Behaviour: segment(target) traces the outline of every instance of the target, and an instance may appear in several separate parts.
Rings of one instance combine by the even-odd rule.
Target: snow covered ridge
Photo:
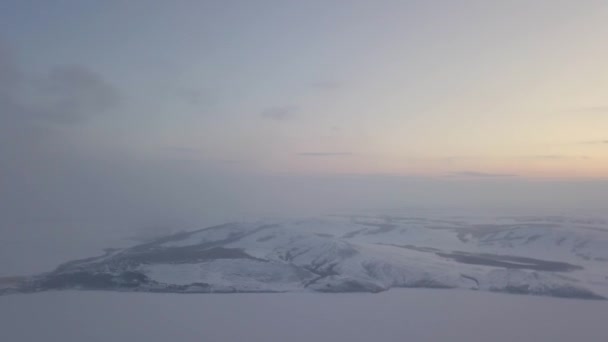
[[[168,236],[126,249],[108,250],[105,255],[66,263],[49,273],[20,279],[0,280],[0,293],[32,292],[56,289],[95,289],[100,290],[199,293],[316,291],[321,292],[379,292],[395,287],[453,288],[588,299],[606,299],[608,295],[608,223],[601,220],[580,220],[550,217],[478,218],[439,218],[396,216],[332,216],[315,219],[227,224]]]

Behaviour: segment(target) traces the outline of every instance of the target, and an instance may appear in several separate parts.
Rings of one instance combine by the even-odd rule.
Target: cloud
[[[177,90],[176,95],[187,103],[191,105],[196,105],[194,106],[200,105],[203,103],[204,95],[202,91],[196,89],[186,88],[182,88]]]
[[[601,114],[608,114],[608,105],[601,105],[597,106],[591,106],[575,108],[568,111],[578,113]]]
[[[351,156],[354,154],[350,152],[300,152],[302,153],[297,153],[298,156],[305,157],[336,157]]]
[[[604,144],[608,144],[608,140],[593,140],[591,141],[587,141],[581,142],[578,144],[595,145]]]
[[[291,119],[295,114],[297,107],[293,106],[284,106],[280,107],[271,107],[264,110],[260,113],[261,117],[266,119],[278,121],[283,121]]]
[[[528,156],[524,157],[525,159],[544,160],[556,160],[575,159],[589,159],[589,157],[588,156],[580,155],[561,155],[555,154],[553,155],[540,155]]]
[[[517,175],[513,174],[491,173],[480,172],[472,171],[458,171],[456,172],[452,172],[448,174],[448,176],[453,177],[462,177],[483,178],[490,178],[511,177],[517,177]]]
[[[339,82],[333,81],[318,81],[320,82],[315,82],[311,84],[313,88],[321,90],[332,90],[340,88],[343,85]]]
[[[5,98],[14,93],[15,90],[19,88],[21,83],[22,83],[23,77],[17,65],[16,58],[9,47],[0,40],[0,99],[4,100]]]
[[[529,159],[533,159],[550,160],[562,159],[571,158],[566,156],[560,155],[535,155],[533,156],[529,156],[525,158]]]
[[[71,124],[85,122],[91,117],[104,113],[120,104],[122,97],[121,93],[97,73],[83,66],[73,65],[53,67],[46,75],[33,75],[26,78],[13,56],[12,51],[4,46],[0,46],[0,117],[11,122],[22,120],[60,124]]]
[[[51,69],[46,79],[41,80],[38,88],[43,98],[34,104],[39,119],[57,123],[76,123],[84,121],[92,116],[104,113],[118,106],[123,98],[117,89],[108,83],[97,73],[82,66],[74,65],[56,67]]]
[[[173,152],[184,153],[194,154],[198,154],[203,153],[203,149],[199,148],[191,147],[185,147],[176,146],[172,147],[167,147],[166,149]]]
[[[215,105],[217,102],[217,93],[215,89],[208,88],[204,89],[200,89],[189,87],[180,87],[175,90],[173,95],[177,97],[181,101],[190,106],[195,107],[200,107],[202,106],[207,107]]]
[[[593,106],[591,107],[587,107],[582,109],[583,111],[595,113],[608,114],[608,106]]]
[[[0,119],[7,117],[13,113],[23,111],[22,107],[19,103],[18,98],[21,91],[24,80],[22,73],[18,66],[16,58],[11,49],[0,40]]]

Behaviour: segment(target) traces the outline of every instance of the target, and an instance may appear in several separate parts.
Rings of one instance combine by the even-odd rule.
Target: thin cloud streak
[[[297,153],[298,156],[305,157],[338,157],[351,156],[354,154],[350,152],[303,152],[301,153]]]
[[[518,177],[518,175],[514,174],[491,173],[482,172],[470,171],[459,171],[455,172],[452,172],[447,175],[449,177],[460,177],[483,178],[493,178],[514,177]]]
[[[604,114],[608,114],[608,106],[591,106],[587,107],[583,107],[576,109],[572,110],[576,112],[591,113]]]
[[[318,81],[320,82],[316,82],[312,83],[312,87],[321,90],[332,90],[340,88],[343,85],[339,82],[331,81]]]
[[[593,140],[595,141],[590,141],[580,142],[577,144],[592,145],[597,145],[604,144],[608,144],[608,140]]]
[[[590,159],[590,157],[589,156],[581,155],[563,155],[556,154],[552,155],[537,155],[524,157],[524,159],[543,160],[558,160],[577,159]]]
[[[297,107],[293,106],[283,106],[281,107],[274,107],[268,108],[264,110],[260,113],[260,116],[265,119],[279,121],[285,121],[290,119],[294,117],[296,110],[297,112]]]
[[[105,80],[100,74],[81,65],[66,65],[53,67],[45,74],[25,77],[23,73],[24,68],[18,64],[13,52],[7,47],[0,46],[0,117],[11,122],[27,120],[42,123],[62,125],[77,124],[85,122],[95,116],[104,114],[117,107],[123,102],[124,96],[117,88]]]

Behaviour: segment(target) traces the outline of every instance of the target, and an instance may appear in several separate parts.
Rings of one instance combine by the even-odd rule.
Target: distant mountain
[[[395,287],[453,288],[590,299],[605,299],[608,295],[608,223],[601,220],[575,219],[559,217],[507,217],[497,218],[378,216],[346,215],[303,220],[232,223],[171,235],[125,249],[108,249],[105,255],[66,263],[49,273],[25,278],[0,281],[4,293],[68,289],[200,293],[315,291],[322,292],[379,292]]]

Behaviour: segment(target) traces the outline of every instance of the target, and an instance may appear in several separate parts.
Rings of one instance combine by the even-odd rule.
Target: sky
[[[603,213],[608,189],[608,37],[608,3],[600,0],[474,1],[336,1],[172,1],[8,0],[0,2],[0,229],[7,234],[24,228],[79,222],[146,226],[194,224],[234,216],[308,212],[345,208],[466,206],[470,208],[591,209]]]

